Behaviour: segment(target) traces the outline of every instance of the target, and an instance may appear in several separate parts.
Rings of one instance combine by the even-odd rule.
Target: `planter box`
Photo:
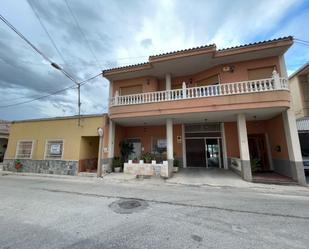
[[[140,160],[140,163],[133,163],[132,160],[129,160],[128,163],[124,163],[124,171],[122,171],[126,174],[132,174],[138,176],[157,176],[168,177],[168,168],[167,161],[165,161],[161,164],[153,160],[151,163],[146,163],[145,164],[143,160]]]

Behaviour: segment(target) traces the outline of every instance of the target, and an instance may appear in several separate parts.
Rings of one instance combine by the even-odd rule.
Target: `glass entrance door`
[[[221,153],[220,142],[220,138],[206,138],[205,140],[206,148],[206,152],[207,158],[206,163],[207,161],[207,167],[221,167]]]

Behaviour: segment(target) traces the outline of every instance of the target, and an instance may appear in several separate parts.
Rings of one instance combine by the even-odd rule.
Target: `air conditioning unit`
[[[225,66],[222,68],[223,72],[229,72],[230,70],[230,66]]]
[[[234,72],[234,66],[232,65],[228,66],[225,66],[222,68],[223,72],[232,72],[230,73]]]

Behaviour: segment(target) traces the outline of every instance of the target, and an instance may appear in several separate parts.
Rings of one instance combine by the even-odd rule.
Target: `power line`
[[[63,56],[57,46],[55,42],[48,31],[40,17],[38,12],[34,7],[31,1],[32,0],[28,0],[29,6],[30,6],[32,10],[39,22],[41,26],[47,35],[53,46],[58,54],[61,58],[64,63],[67,64]]]
[[[296,38],[294,38],[294,40],[299,41],[304,43],[308,43],[309,45],[309,41],[304,40]]]
[[[0,19],[10,28],[21,38],[30,46],[38,53],[47,61],[51,63],[53,63],[46,55],[37,48],[22,34],[10,23],[0,14]]]
[[[76,86],[74,85],[67,87],[63,89],[58,90],[49,94],[42,96],[41,96],[37,98],[25,101],[12,104],[1,106],[0,107],[0,108],[4,108],[20,105],[36,101],[37,100],[39,100],[50,96],[55,95],[59,93],[63,92],[71,88],[73,89],[75,87],[76,89]]]
[[[67,0],[65,0],[66,5],[76,25],[83,37],[90,52],[94,58],[97,64],[97,65],[99,68],[100,69],[99,63],[97,58],[92,48],[90,43],[82,29],[76,17],[73,12],[73,11],[70,6]]]
[[[55,95],[68,90],[71,89],[75,89],[79,86],[76,86],[76,84],[69,86],[65,88],[57,90],[46,95],[45,95],[25,101],[12,104],[0,106],[0,108],[4,108],[16,106],[24,104],[29,103],[49,97],[53,95]],[[98,74],[78,83],[80,86],[84,85],[88,82],[96,78],[101,75],[103,74],[101,73],[99,74]]]
[[[49,59],[47,55],[46,55],[42,52],[34,45],[21,33],[6,19],[0,14],[0,20],[1,20],[10,28],[21,38],[30,46],[39,54],[47,61],[51,64],[50,65],[59,70],[67,77],[75,83],[76,83],[76,81],[70,74],[60,67],[54,62],[50,59]]]
[[[304,47],[309,47],[309,44],[299,42],[295,41],[296,44],[306,46]]]
[[[1,20],[10,28],[21,38],[38,53],[47,61],[49,62],[51,66],[58,70],[60,70],[63,74],[77,85],[78,93],[78,114],[80,117],[80,108],[81,104],[80,99],[80,89],[81,83],[77,82],[72,76],[57,64],[50,59],[34,45],[21,33],[7,20],[0,14],[0,20]],[[9,105],[4,106],[0,106],[1,108],[14,106],[23,104],[35,101],[61,92],[73,87],[71,86],[64,89],[57,90],[57,91],[47,95],[41,96],[41,97],[26,101]],[[95,76],[94,76],[89,79],[83,81],[83,83],[85,83],[99,76],[101,73]],[[80,120],[79,118],[79,122],[80,124]]]

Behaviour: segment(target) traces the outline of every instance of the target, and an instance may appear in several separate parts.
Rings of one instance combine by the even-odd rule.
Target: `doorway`
[[[205,139],[206,143],[206,147],[207,161],[207,167],[221,167],[220,151],[220,147],[219,138],[207,138]]]
[[[133,145],[133,151],[130,155],[129,157],[131,157],[128,159],[136,160],[140,159],[142,154],[142,146],[140,138],[128,138],[127,141],[131,144]]]
[[[99,151],[99,136],[81,136],[80,147],[79,168],[79,172],[89,172],[93,173],[97,172],[98,155]]]
[[[270,168],[268,159],[266,143],[264,134],[252,134],[248,135],[248,142],[249,148],[250,160],[251,162],[255,162],[258,166],[257,171],[270,171]]]
[[[186,151],[187,167],[198,167],[213,168],[211,167],[217,168],[221,168],[222,164],[221,142],[221,138],[215,137],[217,138],[202,137],[204,138],[186,138]]]
[[[3,162],[5,154],[7,147],[8,139],[6,138],[0,138],[0,163]]]

